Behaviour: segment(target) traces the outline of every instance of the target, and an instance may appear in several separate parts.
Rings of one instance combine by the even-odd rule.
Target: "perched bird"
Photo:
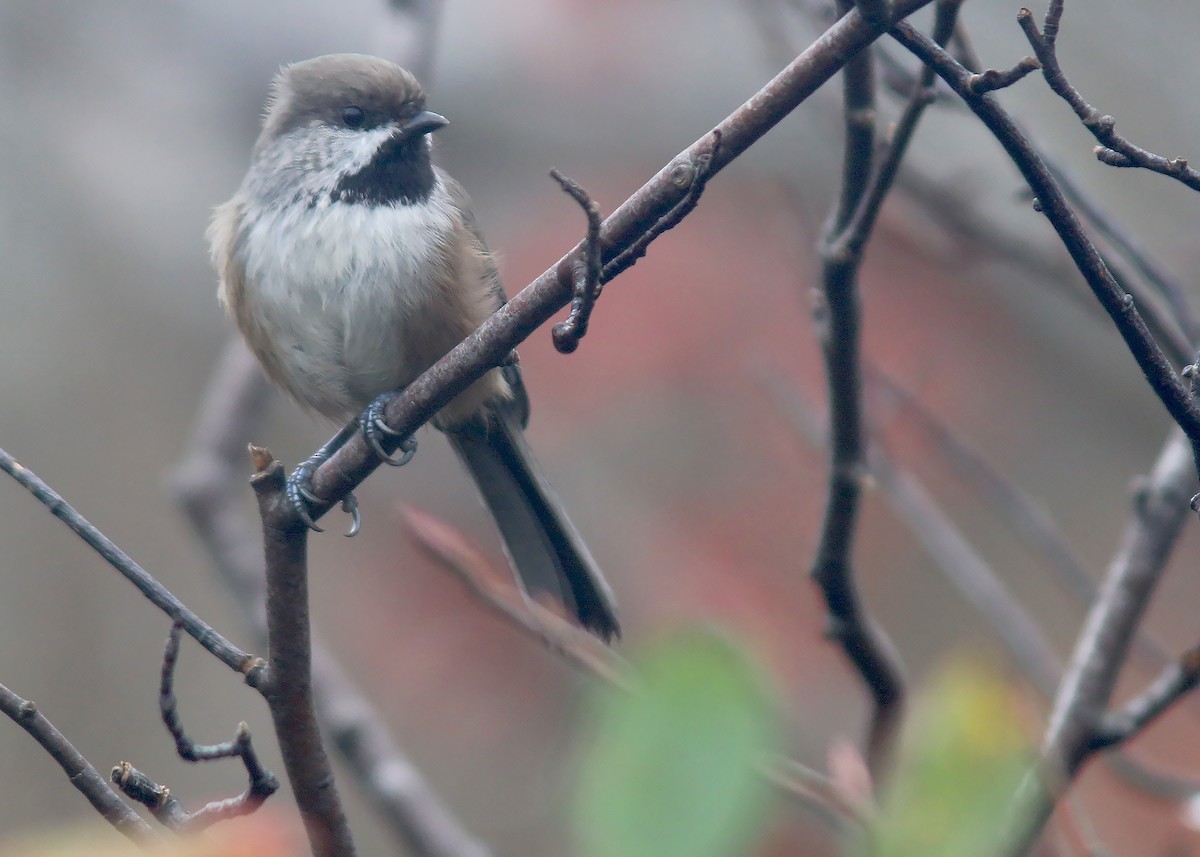
[[[277,75],[247,175],[233,199],[217,208],[209,232],[212,257],[220,277],[219,298],[268,375],[304,408],[341,423],[360,415],[290,477],[287,495],[310,527],[311,473],[358,429],[386,461],[381,436],[391,433],[380,418],[388,401],[475,329],[506,300],[495,263],[476,225],[469,198],[455,180],[432,163],[430,134],[448,122],[426,108],[424,91],[411,73],[389,62],[362,54],[323,56],[287,66]],[[536,464],[522,435],[530,410],[516,363],[487,373],[433,417],[469,471],[499,529],[513,567],[527,592],[553,594],[588,629],[606,640],[620,633],[611,590]],[[410,437],[401,444],[405,462],[416,447]]]

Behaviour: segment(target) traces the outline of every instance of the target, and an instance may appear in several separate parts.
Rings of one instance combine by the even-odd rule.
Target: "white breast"
[[[436,273],[444,270],[446,249],[455,231],[455,214],[439,179],[427,204],[376,206],[329,201],[327,194],[311,206],[305,201],[266,210],[249,203],[243,223],[248,225],[237,248],[245,273],[248,296],[266,320],[288,377],[284,381],[292,394],[325,415],[339,420],[356,413],[378,394],[407,384],[425,368],[408,353],[406,327],[421,316],[426,324],[431,303],[437,303]]]

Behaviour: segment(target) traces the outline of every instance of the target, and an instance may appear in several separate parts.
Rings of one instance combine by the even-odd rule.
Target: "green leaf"
[[[768,796],[757,767],[776,745],[770,698],[757,666],[732,641],[709,630],[692,629],[665,638],[634,661],[636,688],[631,694],[614,691],[598,695],[593,704],[594,736],[584,755],[576,796],[575,826],[582,853],[591,857],[719,857],[743,853],[762,819]]]

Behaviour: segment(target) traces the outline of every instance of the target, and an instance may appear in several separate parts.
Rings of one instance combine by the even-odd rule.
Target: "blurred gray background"
[[[362,51],[397,59],[403,42],[383,1],[88,3],[6,0],[0,17],[0,445],[41,476],[208,621],[248,648],[252,640],[164,488],[230,327],[218,308],[203,234],[212,207],[233,193],[246,166],[269,80],[281,64],[327,52]],[[765,361],[820,400],[819,360],[808,308],[813,244],[838,172],[837,86],[824,91],[712,183],[698,214],[653,247],[647,260],[609,288],[578,354],[556,357],[543,330],[521,350],[535,404],[531,440],[619,592],[631,645],[674,623],[702,617],[746,634],[775,675],[796,756],[819,765],[831,736],[856,733],[863,699],[839,656],[822,643],[818,601],[805,576],[821,507],[824,463],[772,410],[751,369]],[[1000,254],[942,229],[938,211],[910,196],[890,203],[865,279],[868,351],[1051,509],[1092,568],[1101,570],[1127,512],[1129,479],[1146,468],[1168,425],[1106,321],[1071,297],[1081,289],[999,150],[967,117],[935,110],[918,138],[909,179],[1002,237]],[[430,105],[452,121],[437,139],[440,160],[469,190],[512,293],[557,259],[582,234],[581,216],[545,176],[555,166],[589,187],[606,212],[762,85],[779,67],[778,41],[764,42],[763,28],[799,43],[816,32],[809,23],[781,30],[759,2],[448,0],[438,36]],[[413,466],[377,474],[361,492],[367,531],[352,543],[331,534],[314,538],[315,620],[466,825],[504,853],[565,854],[565,808],[583,681],[483,612],[452,582],[417,558],[394,526],[395,498],[431,509],[500,556],[482,512],[439,437],[428,432]],[[126,758],[172,787],[191,806],[244,788],[236,765],[183,766],[157,721],[156,684],[165,620],[19,487],[0,480],[0,681],[34,701],[102,771]],[[1200,157],[1195,50],[1200,8],[1183,0],[1146,5],[1110,1],[1069,5],[1059,51],[1071,77],[1138,142],[1163,154]],[[1196,261],[1200,197],[1162,178],[1098,166],[1075,119],[1035,75],[1000,98],[1189,286]],[[917,674],[955,645],[995,645],[879,501],[871,501],[859,553],[866,592]],[[959,523],[1029,601],[1057,647],[1066,653],[1084,609],[1046,581],[1039,565],[942,466],[937,451],[906,435],[897,416],[897,447],[954,507]],[[48,759],[16,726],[0,724],[0,841],[74,823],[105,830]],[[271,727],[257,695],[189,644],[181,665],[182,716],[199,740],[224,740],[244,718],[269,746]],[[1011,2],[970,0],[963,15],[986,63],[1006,67],[1027,53]],[[257,441],[294,463],[324,440],[330,430],[281,402]],[[1175,573],[1154,618],[1175,646],[1193,642],[1196,585]],[[350,786],[347,797],[369,853],[394,853]],[[806,819],[782,805],[769,841],[804,841]],[[1196,539],[1187,538],[1179,572],[1194,566]]]

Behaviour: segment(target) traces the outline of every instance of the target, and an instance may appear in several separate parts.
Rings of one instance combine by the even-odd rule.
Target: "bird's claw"
[[[287,479],[285,493],[289,503],[302,523],[310,530],[314,532],[324,532],[323,528],[316,524],[309,510],[311,504],[319,503],[320,499],[313,492],[310,486],[313,473],[315,469],[313,461],[309,460],[299,465]]]
[[[341,507],[343,511],[351,515],[352,520],[350,528],[344,535],[349,538],[356,536],[361,529],[362,523],[362,518],[357,499],[353,493],[348,493],[342,500]]]
[[[388,454],[383,445],[383,436],[400,437],[399,433],[390,428],[383,420],[383,412],[389,402],[396,394],[388,393],[379,396],[368,406],[361,419],[362,430],[365,438],[372,449],[381,461],[392,466],[402,466],[408,463],[415,453],[417,446],[415,439],[410,436],[404,438],[396,448],[401,454],[394,457]]]
[[[313,532],[324,532],[323,528],[316,524],[310,511],[310,505],[316,505],[324,502],[312,491],[311,482],[313,474],[322,461],[318,459],[309,459],[298,466],[289,477],[286,484],[285,494],[289,503],[302,523]],[[353,537],[361,530],[362,519],[357,500],[351,492],[342,499],[341,508],[352,517],[350,529],[344,534],[348,537]]]

